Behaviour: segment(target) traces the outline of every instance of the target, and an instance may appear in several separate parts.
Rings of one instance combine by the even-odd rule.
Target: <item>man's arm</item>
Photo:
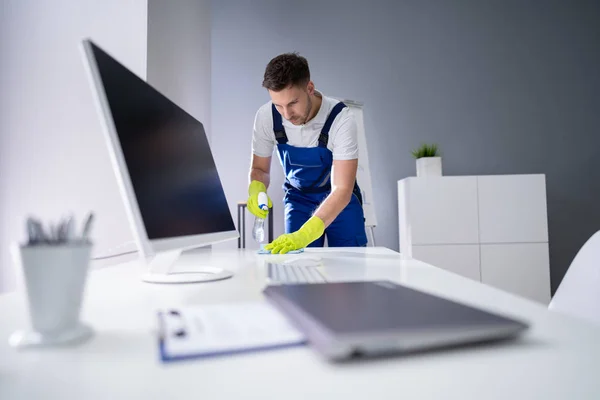
[[[319,207],[314,214],[324,222],[325,227],[328,227],[350,202],[356,178],[358,163],[358,159],[351,160],[333,160],[331,181],[332,183],[332,188],[331,192]]]
[[[262,182],[267,189],[269,187],[270,179],[271,157],[261,157],[253,154],[249,176],[249,181],[251,182],[255,180]]]

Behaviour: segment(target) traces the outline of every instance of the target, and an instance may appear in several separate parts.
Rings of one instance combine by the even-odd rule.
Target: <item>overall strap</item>
[[[283,126],[281,114],[277,111],[276,107],[272,103],[272,110],[273,128],[276,140],[277,140],[278,144],[287,144],[288,140],[285,130]]]
[[[346,106],[343,102],[339,102],[334,106],[329,115],[323,127],[319,137],[319,147],[327,148],[330,129],[334,121],[337,116]]]

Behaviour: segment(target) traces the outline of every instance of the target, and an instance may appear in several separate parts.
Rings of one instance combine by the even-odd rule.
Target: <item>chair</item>
[[[553,297],[549,305],[549,309],[555,311],[567,314],[593,322],[600,325],[600,231],[598,231],[585,243],[576,255]]]

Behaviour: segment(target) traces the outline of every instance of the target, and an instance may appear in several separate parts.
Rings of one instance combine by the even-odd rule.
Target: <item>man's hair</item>
[[[290,86],[301,85],[307,84],[310,79],[310,73],[307,60],[303,57],[296,53],[284,53],[272,59],[268,64],[265,70],[263,83],[262,86],[270,90],[277,92],[282,90]]]

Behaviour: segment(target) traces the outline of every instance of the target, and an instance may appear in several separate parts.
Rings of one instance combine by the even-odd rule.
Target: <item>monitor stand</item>
[[[177,264],[182,254],[182,249],[176,250],[157,252],[147,265],[147,271],[142,277],[142,281],[150,283],[172,284],[208,282],[226,279],[233,276],[233,272],[219,267],[208,265],[198,265],[197,261],[201,260],[203,256],[196,257],[187,270],[173,271],[173,266]]]

